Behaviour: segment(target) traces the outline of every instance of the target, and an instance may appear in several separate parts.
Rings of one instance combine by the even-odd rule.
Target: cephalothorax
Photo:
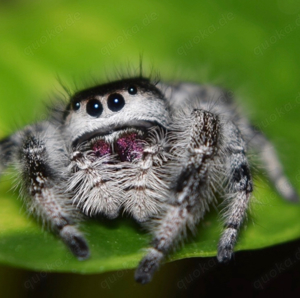
[[[142,259],[135,276],[137,281],[143,283],[149,282],[160,263],[185,233],[187,227],[191,229],[202,219],[210,204],[216,201],[216,195],[222,199],[227,207],[223,217],[225,227],[218,245],[218,261],[226,261],[231,258],[239,229],[245,217],[253,187],[251,173],[246,155],[248,148],[256,150],[260,156],[271,179],[282,196],[289,201],[297,200],[297,195],[285,176],[274,150],[263,134],[254,129],[244,117],[238,114],[229,94],[218,88],[188,83],[176,83],[172,84],[154,83],[144,77],[134,77],[101,85],[75,93],[66,108],[62,110],[55,107],[46,120],[27,127],[0,141],[0,174],[11,162],[15,165],[22,181],[22,191],[27,197],[28,209],[52,227],[78,259],[89,258],[88,244],[77,226],[83,214],[90,216],[102,214],[110,218],[116,218],[122,210],[130,214],[139,222],[154,223],[146,226],[152,228],[153,240],[147,255]]]

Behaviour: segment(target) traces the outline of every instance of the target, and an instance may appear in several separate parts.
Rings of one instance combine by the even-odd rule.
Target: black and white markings
[[[287,179],[273,147],[262,133],[258,133],[243,115],[237,114],[231,95],[216,87],[182,82],[174,84],[154,83],[144,77],[134,77],[104,84],[76,92],[63,112],[55,106],[48,119],[29,126],[0,141],[0,175],[10,164],[14,164],[22,183],[22,194],[26,199],[28,210],[56,232],[77,258],[81,260],[89,257],[89,247],[78,227],[84,215],[92,217],[101,214],[111,219],[123,212],[130,214],[136,221],[145,225],[153,235],[150,247],[136,270],[135,277],[139,283],[148,283],[161,263],[177,244],[184,239],[189,229],[196,233],[196,226],[208,210],[211,204],[217,204],[217,196],[227,207],[222,216],[225,227],[218,244],[218,261],[225,262],[231,259],[240,229],[246,217],[253,189],[252,177],[247,154],[249,149],[257,151],[271,180],[282,196],[289,201],[298,201],[298,195]]]

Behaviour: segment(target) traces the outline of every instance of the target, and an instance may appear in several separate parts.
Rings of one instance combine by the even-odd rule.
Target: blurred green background
[[[0,137],[4,137],[18,128],[44,117],[45,103],[49,103],[53,94],[62,92],[59,80],[74,90],[113,78],[115,73],[138,70],[141,55],[145,73],[158,72],[163,80],[190,80],[201,83],[217,84],[234,92],[238,102],[244,109],[249,117],[274,143],[289,178],[300,192],[299,128],[300,94],[299,82],[300,64],[300,1],[290,0],[253,2],[229,1],[84,1],[0,1]],[[179,292],[182,296],[186,287],[180,290],[180,280],[188,274],[190,260],[171,263],[162,268],[152,285],[141,287],[133,282],[133,271],[115,271],[111,270],[134,268],[144,252],[140,249],[147,245],[150,237],[128,218],[111,223],[104,220],[87,222],[83,227],[91,244],[93,259],[80,263],[67,254],[63,244],[48,232],[41,232],[40,227],[32,218],[28,218],[21,207],[22,203],[9,191],[12,186],[9,177],[4,176],[0,186],[0,260],[3,265],[0,270],[0,297],[40,295],[43,287],[57,296],[72,297],[84,293],[114,297],[126,293],[138,296],[174,297]],[[242,231],[237,250],[256,249],[300,238],[299,207],[282,201],[266,180],[258,176],[251,214],[247,229]],[[199,256],[213,256],[216,252],[216,246],[221,225],[214,211],[200,224],[199,235],[184,248],[171,256],[170,260]],[[60,274],[44,273],[44,271],[104,273],[94,275]],[[35,270],[13,269],[19,267]]]

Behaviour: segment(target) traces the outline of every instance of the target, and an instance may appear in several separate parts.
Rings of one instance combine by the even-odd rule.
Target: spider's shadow
[[[145,229],[137,222],[131,217],[129,215],[121,214],[118,217],[114,219],[110,219],[106,217],[103,215],[96,215],[89,218],[88,221],[94,223],[92,224],[104,226],[107,230],[114,230],[118,229],[122,227],[127,227],[133,229],[134,229],[135,232],[140,233],[146,233]]]

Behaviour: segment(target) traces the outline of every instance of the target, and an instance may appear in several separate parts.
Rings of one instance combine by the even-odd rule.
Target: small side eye
[[[137,88],[134,86],[129,86],[128,91],[129,94],[133,95],[137,94]]]
[[[75,111],[79,110],[81,105],[79,101],[74,101],[72,104],[72,106]]]
[[[101,104],[99,100],[95,99],[90,99],[92,100],[89,100],[86,106],[86,110],[89,115],[93,117],[98,117],[102,114],[103,110],[102,104]]]
[[[107,101],[108,107],[111,111],[115,112],[119,111],[124,107],[125,103],[124,97],[121,94],[115,93],[110,95],[109,96]]]

